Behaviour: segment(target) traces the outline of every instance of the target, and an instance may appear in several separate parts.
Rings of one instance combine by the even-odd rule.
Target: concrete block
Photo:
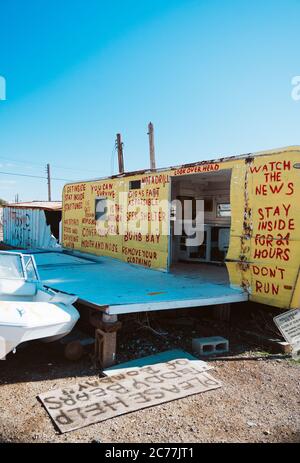
[[[212,337],[194,338],[192,341],[192,348],[194,352],[196,352],[202,356],[207,356],[225,353],[229,351],[229,341],[223,337],[215,336],[217,337]]]

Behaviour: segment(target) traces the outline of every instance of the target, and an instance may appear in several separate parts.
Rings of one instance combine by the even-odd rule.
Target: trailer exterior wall
[[[169,174],[150,174],[138,175],[122,178],[118,178],[78,183],[65,186],[63,194],[63,246],[69,249],[73,249],[98,255],[105,255],[150,268],[167,269],[168,261],[168,236],[169,210],[168,201],[170,189]],[[106,198],[112,201],[107,215],[114,218],[114,225],[106,229],[103,234],[96,229],[95,210],[95,202],[97,198]],[[136,214],[152,214],[143,233],[136,232],[135,224],[137,220]],[[131,182],[141,181],[141,188],[130,190]],[[123,193],[128,194],[128,203],[123,204],[122,197]],[[119,230],[121,226],[126,228],[126,232],[122,235]],[[165,227],[165,235],[161,230]],[[158,217],[157,221],[153,217]],[[108,221],[104,225],[108,225]]]
[[[227,263],[231,284],[246,289],[252,300],[277,307],[286,308],[299,306],[300,282],[299,272],[300,254],[300,147],[290,147],[281,149],[218,160],[198,163],[160,170],[121,175],[111,178],[65,185],[63,196],[63,245],[67,248],[99,255],[104,255],[151,268],[164,270],[168,270],[169,244],[168,236],[162,233],[162,229],[168,229],[170,220],[168,202],[172,177],[215,172],[224,169],[231,169],[231,221],[230,244],[227,256]],[[116,218],[116,234],[110,234],[111,230],[104,236],[100,236],[96,229],[95,210],[95,198],[113,198],[112,210],[108,211]],[[140,212],[150,213],[147,232],[140,235],[134,232],[134,222],[138,219]],[[119,199],[124,192],[128,192],[128,204],[122,209]],[[119,234],[118,227],[120,223],[126,227],[127,233],[123,235]],[[133,182],[141,181],[140,188],[129,190]],[[163,200],[163,206],[155,204]]]
[[[245,160],[244,164],[239,166],[240,174],[235,170],[231,184],[231,197],[232,211],[230,245],[227,257],[227,266],[229,270],[231,283],[240,285],[247,289],[250,295],[250,300],[282,308],[294,308],[300,305],[300,300],[297,296],[299,287],[300,243],[300,149],[291,147],[281,150],[254,155]]]

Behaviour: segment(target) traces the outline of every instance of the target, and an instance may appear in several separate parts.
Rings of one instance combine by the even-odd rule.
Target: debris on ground
[[[191,361],[195,361],[199,364],[199,360],[194,356],[189,353],[184,351],[180,349],[172,349],[148,356],[139,358],[123,363],[115,365],[103,371],[104,375],[110,376],[114,374],[126,371],[139,367],[143,367],[153,365],[159,363],[170,362],[171,360],[182,359],[187,359]],[[208,368],[208,364],[200,361],[204,365]]]
[[[122,319],[123,329],[118,333],[117,360],[120,364],[173,349],[180,349],[192,355],[192,339],[197,337],[222,336],[230,341],[230,353],[205,359],[207,364],[214,367],[213,376],[222,383],[222,388],[190,396],[137,411],[61,435],[55,431],[52,423],[44,407],[35,398],[46,391],[68,388],[79,382],[93,381],[99,377],[101,371],[93,366],[92,358],[93,346],[85,346],[85,355],[77,362],[70,362],[63,356],[64,346],[58,342],[49,344],[34,342],[17,351],[16,355],[9,354],[6,361],[0,362],[0,442],[90,442],[97,440],[103,443],[142,442],[163,443],[210,442],[300,442],[300,363],[293,361],[287,354],[271,354],[257,343],[255,348],[243,334],[246,329],[256,331],[249,314],[256,308],[244,306],[242,310],[238,308],[231,322],[217,322],[210,318],[210,310],[176,311],[149,317],[149,324],[157,331],[168,331],[168,335],[160,336],[147,329],[136,330],[135,318],[131,315]],[[275,313],[270,312],[270,321]],[[249,421],[257,426],[249,426]],[[180,323],[181,319],[190,322]]]

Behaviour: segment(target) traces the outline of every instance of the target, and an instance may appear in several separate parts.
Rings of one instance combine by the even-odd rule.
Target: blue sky
[[[86,179],[110,175],[117,172],[117,161],[113,148],[116,133],[121,131],[124,143],[125,167],[127,171],[149,167],[147,125],[150,120],[154,123],[157,165],[161,167],[212,158],[224,155],[238,154],[300,143],[300,102],[291,98],[291,79],[300,73],[299,0],[251,0],[110,0],[63,0],[0,0],[0,75],[6,78],[7,100],[0,102],[0,172],[45,176],[45,163],[51,163],[53,177],[70,180]],[[0,197],[13,201],[17,192],[21,200],[47,199],[46,179],[0,174]],[[55,180],[52,185],[53,199],[60,199],[63,180]]]

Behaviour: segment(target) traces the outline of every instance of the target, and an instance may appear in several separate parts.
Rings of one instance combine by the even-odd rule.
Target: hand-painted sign
[[[285,308],[295,308],[293,298],[296,289],[299,266],[300,238],[300,194],[299,171],[293,167],[299,157],[299,152],[287,150],[270,155],[253,156],[244,166],[242,175],[241,166],[236,166],[233,172],[231,190],[231,200],[232,216],[230,245],[227,258],[232,261],[227,264],[230,274],[231,283],[243,285],[249,293],[251,300],[265,304]]]
[[[57,426],[63,433],[95,423],[103,421],[116,416],[169,401],[221,387],[221,383],[207,373],[205,365],[185,359],[177,359],[169,362],[138,368],[103,378],[90,379],[71,387],[49,391],[38,396]]]
[[[288,343],[292,344],[293,352],[293,356],[299,358],[300,358],[300,309],[294,309],[274,317],[274,321],[281,333]]]

